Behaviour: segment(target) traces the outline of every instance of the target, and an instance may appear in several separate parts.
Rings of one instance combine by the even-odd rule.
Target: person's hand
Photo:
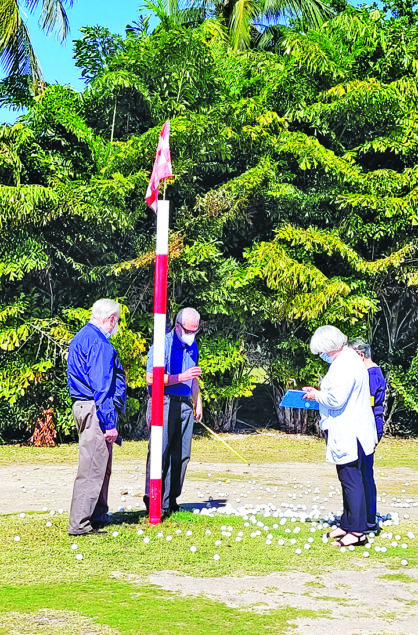
[[[315,401],[316,399],[316,390],[314,387],[308,386],[307,387],[303,387],[302,390],[306,393],[302,398],[306,400],[310,400]]]
[[[199,377],[201,374],[201,368],[198,366],[193,366],[178,375],[178,378],[180,383],[192,380]]]
[[[202,420],[203,412],[202,404],[201,399],[198,399],[197,404],[196,402],[194,416],[195,420],[199,422]]]
[[[106,442],[110,444],[114,443],[118,435],[118,432],[116,428],[111,428],[113,429],[106,430],[104,436]]]

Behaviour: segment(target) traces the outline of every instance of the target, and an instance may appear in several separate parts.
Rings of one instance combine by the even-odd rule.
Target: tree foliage
[[[241,50],[231,44],[226,20],[169,13],[159,4],[161,23],[151,34],[146,18],[130,25],[124,38],[100,27],[86,28],[75,46],[75,59],[88,85],[81,95],[67,86],[50,86],[34,101],[24,122],[0,129],[0,222],[4,238],[0,252],[0,282],[3,291],[0,312],[1,413],[8,411],[9,435],[37,421],[52,405],[61,436],[71,432],[71,418],[64,377],[66,348],[72,335],[87,318],[87,308],[100,296],[118,297],[124,305],[124,325],[116,343],[129,377],[130,407],[124,424],[131,433],[145,401],[144,356],[151,336],[155,215],[145,207],[144,196],[161,124],[170,117],[174,175],[166,190],[172,203],[169,249],[169,318],[183,306],[195,306],[202,312],[201,358],[205,412],[214,427],[226,430],[234,425],[240,398],[250,396],[261,376],[270,386],[275,404],[285,389],[315,382],[325,369],[321,360],[312,358],[307,347],[313,329],[327,322],[338,326],[349,335],[371,339],[376,358],[389,377],[388,419],[391,431],[416,431],[415,384],[418,322],[417,283],[417,81],[416,22],[409,13],[339,6],[335,16],[313,30],[297,19],[265,42],[266,47]]]

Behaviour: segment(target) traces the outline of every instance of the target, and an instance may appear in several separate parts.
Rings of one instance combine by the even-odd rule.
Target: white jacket
[[[321,419],[320,425],[322,429],[328,432],[326,455],[326,461],[337,464],[346,464],[358,459],[357,439],[359,441],[366,455],[372,454],[377,443],[377,436],[375,422],[371,404],[368,372],[357,352],[345,346],[342,351],[331,364],[327,373],[321,383],[320,390],[315,391],[315,398],[318,402]]]

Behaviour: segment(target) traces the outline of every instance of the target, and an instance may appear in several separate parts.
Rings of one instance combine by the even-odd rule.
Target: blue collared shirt
[[[165,337],[165,359],[164,370],[167,375],[178,374],[198,364],[198,349],[195,340],[191,346],[186,345],[181,342],[173,329]],[[192,380],[164,387],[164,393],[173,395],[190,397],[192,393]],[[152,373],[153,369],[153,346],[151,346],[147,359],[147,372]],[[148,392],[151,393],[151,386],[148,386]]]
[[[105,431],[116,427],[118,413],[123,412],[126,398],[126,383],[125,376],[116,351],[101,329],[92,323],[88,323],[78,332],[70,343],[67,364],[68,389],[73,400],[94,400],[101,429]]]

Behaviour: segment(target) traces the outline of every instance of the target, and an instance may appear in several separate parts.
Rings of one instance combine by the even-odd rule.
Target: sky
[[[74,66],[72,40],[79,39],[80,35],[79,29],[84,26],[94,26],[98,25],[108,27],[112,33],[125,34],[125,26],[138,18],[140,14],[139,8],[142,0],[74,0],[73,8],[67,8],[71,31],[65,43],[61,45],[54,34],[47,37],[42,31],[37,23],[40,11],[36,10],[32,16],[26,12],[27,23],[35,51],[40,61],[45,80],[49,83],[71,84],[75,89],[81,91],[86,84],[80,79],[81,69]],[[20,114],[1,107],[0,112],[0,122],[13,123]]]

